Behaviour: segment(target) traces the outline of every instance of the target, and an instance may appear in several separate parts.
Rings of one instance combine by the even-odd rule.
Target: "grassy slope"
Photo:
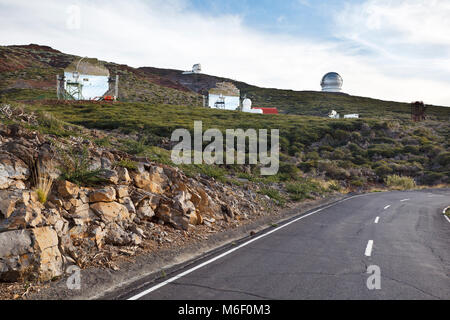
[[[216,128],[221,130],[237,128],[245,129],[250,128],[280,129],[281,137],[281,147],[283,152],[281,173],[288,175],[296,175],[298,168],[314,177],[325,174],[327,178],[338,180],[355,186],[383,181],[390,173],[414,177],[423,184],[447,183],[450,175],[449,123],[440,121],[429,121],[418,124],[409,121],[370,119],[348,120],[336,120],[313,117],[290,115],[273,116],[248,114],[237,112],[225,112],[201,108],[189,108],[181,106],[155,105],[139,103],[96,104],[82,103],[68,105],[51,103],[51,105],[33,105],[34,109],[47,111],[68,122],[90,128],[111,130],[116,129],[128,134],[136,133],[147,140],[149,146],[169,137],[175,128],[186,128],[192,130],[194,121],[203,121],[203,129]]]

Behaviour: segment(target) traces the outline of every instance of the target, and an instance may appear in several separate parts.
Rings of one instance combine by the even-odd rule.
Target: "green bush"
[[[111,145],[110,141],[109,141],[108,137],[106,137],[99,139],[95,139],[94,142],[97,146],[102,147],[110,147]]]
[[[295,180],[296,179],[299,177],[301,172],[300,171],[297,167],[296,165],[288,163],[282,162],[281,164],[280,162],[279,173],[282,174],[289,176],[290,178]]]
[[[279,204],[282,205],[284,205],[286,200],[281,196],[278,190],[272,188],[264,187],[259,190],[259,193],[265,195],[274,200]]]
[[[327,161],[319,161],[318,166],[318,170],[325,173],[329,178],[337,180],[345,180],[349,178],[350,176],[349,172],[347,170],[343,168],[338,166],[335,162]]]
[[[129,140],[124,141],[125,152],[130,153],[128,154],[138,155],[142,154],[146,149],[146,140],[143,138],[142,137],[139,141]]]
[[[80,150],[75,150],[73,147],[67,150],[59,149],[58,152],[60,156],[61,160],[61,167],[60,165],[61,174],[60,179],[66,180],[76,184],[80,186],[93,186],[101,184],[107,181],[100,175],[105,171],[101,169],[93,170],[90,169],[91,163],[89,156],[89,150],[85,147]]]
[[[313,181],[309,180],[305,180],[297,182],[288,184],[286,186],[286,191],[290,194],[290,198],[294,201],[302,201],[306,199],[313,199],[315,194],[321,194],[326,191],[317,183]]]
[[[395,171],[392,168],[386,165],[380,165],[382,166],[378,166],[375,170],[376,175],[382,178],[387,176],[393,173]]]
[[[436,185],[442,183],[448,183],[449,181],[450,172],[445,173],[441,173],[429,171],[426,171],[419,179],[420,183],[422,184],[431,186]]]
[[[117,166],[128,169],[129,170],[136,170],[138,167],[138,163],[134,161],[127,159],[123,159],[116,163],[116,167]]]

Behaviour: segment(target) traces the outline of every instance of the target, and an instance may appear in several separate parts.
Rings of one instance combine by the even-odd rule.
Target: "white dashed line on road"
[[[401,202],[405,202],[411,200],[409,199],[405,199],[401,200]]]
[[[392,206],[390,205],[386,205],[388,206],[384,207],[384,210],[386,210],[390,208]]]
[[[373,243],[374,243],[373,240],[369,240],[369,241],[366,248],[365,255],[365,256],[370,257],[372,253]]]
[[[378,217],[376,218],[374,223],[377,224],[379,223],[380,217]]]

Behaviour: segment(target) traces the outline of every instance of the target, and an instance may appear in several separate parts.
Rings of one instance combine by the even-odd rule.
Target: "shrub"
[[[116,167],[117,166],[128,169],[129,170],[136,170],[138,167],[138,163],[134,161],[127,159],[123,159],[116,163]]]
[[[137,155],[142,154],[146,149],[146,140],[143,138],[142,138],[138,141],[130,140],[126,140],[124,143],[125,150],[124,151],[130,154]]]
[[[327,161],[320,161],[318,165],[318,170],[325,172],[325,173],[329,178],[337,180],[345,180],[349,178],[350,176],[349,172],[343,168],[339,167],[336,163]]]
[[[287,175],[292,179],[296,179],[298,178],[300,174],[300,170],[298,169],[296,165],[288,163],[283,162],[280,164],[279,173]]]
[[[278,190],[271,188],[264,187],[259,190],[259,193],[265,195],[274,200],[278,203],[278,204],[283,205],[285,204],[285,200],[280,194]]]
[[[286,189],[290,196],[292,200],[297,201],[301,201],[307,199],[314,199],[314,193],[321,194],[326,191],[317,183],[313,181],[309,180],[305,180],[298,182],[287,184]]]
[[[312,168],[313,169],[314,169],[318,167],[318,161],[314,160],[309,161],[301,162],[298,166],[302,171],[306,172],[310,172]]]
[[[388,175],[393,173],[394,171],[393,169],[385,164],[378,166],[375,170],[376,175],[382,178]]]
[[[58,151],[60,155],[61,159],[61,174],[60,178],[71,182],[81,186],[94,186],[105,182],[105,179],[101,177],[104,170],[102,169],[91,170],[91,161],[89,157],[89,151],[87,147],[83,147],[80,151],[70,147],[67,151],[60,148]]]
[[[442,183],[448,182],[449,180],[448,175],[449,177],[449,173],[440,173],[436,172],[426,171],[422,177],[420,177],[419,181],[421,184],[428,185],[433,186],[431,185],[436,185]]]
[[[410,177],[394,175],[390,175],[386,178],[385,182],[387,186],[393,189],[400,190],[407,190],[414,189],[416,186],[415,180]]]
[[[97,146],[102,147],[110,147],[111,145],[110,141],[109,141],[108,137],[104,137],[104,138],[94,140],[94,142]]]
[[[367,184],[367,179],[366,179],[362,177],[357,177],[352,180],[351,180],[350,184],[356,187],[362,187]]]

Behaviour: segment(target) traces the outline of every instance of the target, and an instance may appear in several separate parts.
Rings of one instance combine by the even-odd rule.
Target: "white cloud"
[[[449,61],[447,57],[436,58],[431,66],[423,66],[420,59],[409,58],[398,69],[393,61],[401,61],[401,55],[387,51],[368,56],[360,55],[349,49],[348,43],[336,42],[322,42],[291,36],[268,34],[246,27],[239,15],[209,15],[188,11],[187,1],[181,0],[131,0],[126,2],[117,0],[102,0],[96,1],[80,0],[70,3],[47,0],[36,1],[0,0],[0,37],[2,44],[15,44],[36,43],[49,45],[62,51],[135,66],[150,66],[183,69],[188,69],[195,63],[201,62],[206,73],[229,77],[262,86],[302,90],[319,90],[321,76],[328,71],[338,71],[344,78],[344,90],[351,94],[401,101],[424,100],[429,103],[450,105],[450,92],[446,91],[450,80],[448,66],[440,68],[439,76],[421,76],[422,71],[430,73],[439,67],[441,61]],[[81,30],[70,30],[66,27],[68,6],[73,4],[81,7]],[[374,25],[381,30],[385,24],[385,16],[377,13]],[[356,19],[352,12],[358,13],[358,7],[347,7],[344,13]],[[369,37],[367,44],[377,48],[383,48],[382,44],[378,43]],[[433,45],[445,43],[445,36],[437,37]],[[345,24],[339,35],[348,39]],[[409,43],[412,36],[407,35],[404,43]],[[405,73],[407,64],[415,66]],[[362,19],[361,31],[365,27]],[[358,33],[357,37],[363,37],[362,33]]]
[[[351,35],[356,39],[368,39],[374,42],[395,44],[432,45],[442,45],[449,49],[450,47],[450,18],[450,0],[368,0],[361,4],[357,5],[348,5],[338,16],[339,24]]]

